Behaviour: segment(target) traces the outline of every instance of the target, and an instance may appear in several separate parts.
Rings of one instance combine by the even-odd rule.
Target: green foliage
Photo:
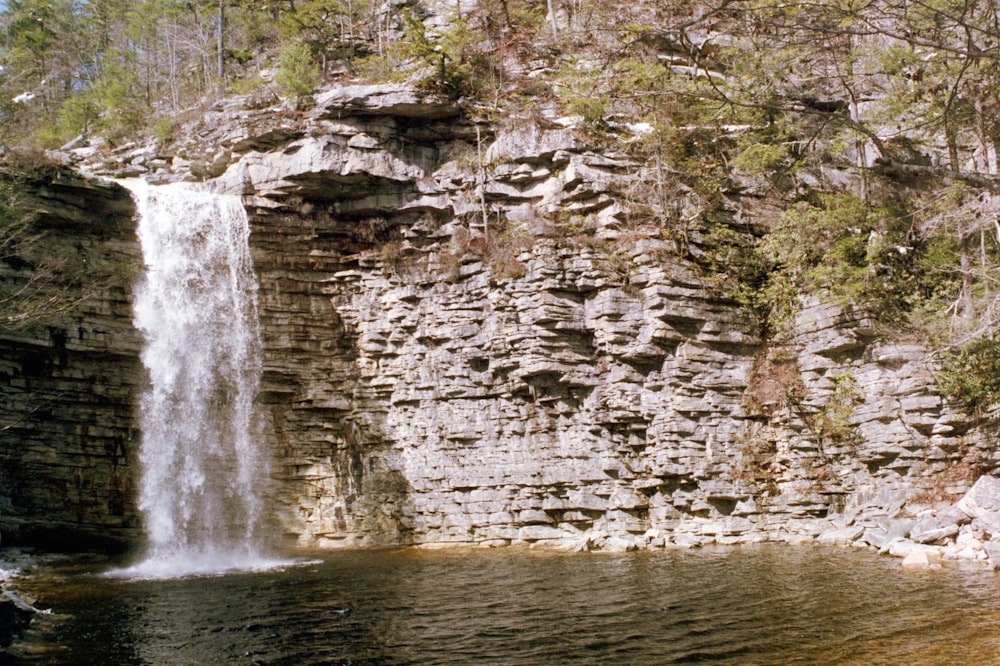
[[[91,88],[90,93],[100,111],[99,123],[102,129],[116,137],[133,133],[144,125],[149,109],[141,93],[136,69],[130,59],[130,55],[126,53],[119,58],[106,58],[101,76]]]
[[[762,242],[761,250],[770,262],[781,269],[798,290],[826,290],[847,302],[877,302],[880,310],[904,308],[912,286],[913,269],[908,237],[910,218],[906,211],[891,204],[874,206],[853,195],[842,193],[820,196],[816,202],[800,202],[784,213],[773,230]]]
[[[160,117],[155,123],[153,127],[153,134],[155,139],[162,144],[168,142],[172,139],[176,126],[176,120],[172,117]]]
[[[354,59],[351,64],[355,74],[360,77],[375,82],[400,81],[405,80],[405,71],[396,66],[392,58],[383,55],[374,54]]]
[[[279,55],[277,69],[275,75],[275,81],[293,100],[298,108],[307,104],[320,80],[320,73],[318,67],[313,63],[311,51],[308,45],[301,43],[287,45],[282,48]]]
[[[819,412],[809,417],[808,422],[814,433],[821,441],[839,445],[854,443],[857,437],[857,433],[851,421],[855,405],[861,401],[859,390],[856,379],[849,371],[835,373],[831,377],[834,385],[830,396]]]
[[[815,202],[800,202],[786,211],[764,236],[757,238],[719,220],[711,224],[704,238],[705,249],[704,260],[716,285],[726,294],[754,314],[765,337],[785,327],[798,307],[798,294],[823,291],[847,303],[866,305],[886,321],[900,318],[918,300],[920,287],[918,259],[921,255],[908,246],[909,216],[893,206],[872,207],[851,194],[820,195]]]
[[[787,146],[773,143],[752,143],[744,148],[733,160],[731,164],[736,169],[750,173],[766,173],[786,164],[789,154]]]
[[[724,221],[716,220],[710,224],[703,240],[705,246],[704,263],[709,272],[709,282],[742,307],[753,316],[763,337],[768,338],[787,324],[797,308],[797,290],[788,273],[781,270],[761,249],[761,240],[747,233],[738,231]]]
[[[40,133],[40,141],[42,145],[59,146],[78,135],[89,135],[94,128],[100,115],[100,109],[91,95],[82,95],[68,98],[59,109],[56,115],[54,124]]]
[[[393,45],[391,50],[393,57],[405,61],[416,61],[417,67],[428,71],[421,84],[424,88],[450,95],[457,98],[462,96],[483,97],[493,88],[499,87],[498,71],[484,50],[485,45],[464,16],[455,15],[447,26],[436,34],[429,33],[425,25],[408,10],[401,14],[404,35],[403,39]]]
[[[980,412],[996,404],[1000,397],[1000,342],[992,337],[983,337],[971,341],[956,350],[949,351],[943,355],[941,369],[936,376],[938,386],[944,395],[962,407],[974,412]]]
[[[279,37],[283,43],[298,42],[308,44],[313,54],[319,57],[323,64],[323,70],[329,58],[343,56],[350,57],[354,55],[355,42],[364,35],[366,27],[366,19],[370,18],[372,11],[371,3],[366,0],[307,0],[303,2],[291,3],[286,11],[282,12],[278,21]]]

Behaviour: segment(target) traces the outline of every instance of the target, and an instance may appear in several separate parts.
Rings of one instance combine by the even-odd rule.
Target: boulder
[[[936,560],[940,559],[943,549],[938,546],[919,544],[907,539],[896,539],[886,545],[880,552],[887,553],[892,556],[905,558],[914,552],[920,552],[927,553],[929,558]]]
[[[984,549],[987,555],[989,565],[994,569],[1000,569],[1000,542],[988,542],[984,544]]]
[[[909,539],[922,544],[933,543],[958,534],[961,525],[969,521],[969,517],[956,507],[952,506],[945,509],[932,516],[925,517],[914,523],[910,530]]]
[[[920,569],[929,568],[932,563],[932,559],[929,553],[923,550],[913,550],[904,558],[901,565],[903,568],[916,569]]]
[[[839,528],[832,528],[821,533],[817,538],[817,542],[834,545],[849,545],[861,538],[865,531],[864,527],[860,526],[847,526]]]
[[[602,550],[608,552],[620,553],[621,552],[631,552],[637,550],[638,547],[634,540],[620,536],[610,536],[602,545]]]
[[[984,475],[978,479],[970,490],[954,505],[967,516],[974,519],[979,528],[994,535],[1000,535],[1000,479],[988,475]]]

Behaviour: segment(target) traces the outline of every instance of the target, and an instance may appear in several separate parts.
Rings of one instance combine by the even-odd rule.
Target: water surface
[[[31,583],[31,591],[55,609],[32,629],[32,648],[45,664],[584,664],[984,664],[1000,656],[1000,577],[978,566],[951,565],[939,571],[903,571],[898,561],[855,550],[813,547],[760,546],[748,548],[659,553],[570,555],[506,550],[419,551],[409,550],[325,553],[320,561],[278,571],[155,581],[129,581],[102,576],[94,565],[52,571]]]

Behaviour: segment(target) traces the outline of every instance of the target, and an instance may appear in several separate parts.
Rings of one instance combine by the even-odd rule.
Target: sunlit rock
[[[250,217],[251,251],[259,285],[263,367],[259,402],[275,488],[267,500],[278,532],[294,544],[325,547],[399,543],[580,543],[583,534],[594,548],[611,537],[651,547],[773,540],[868,544],[904,556],[913,548],[902,541],[921,509],[946,507],[968,489],[992,451],[987,429],[941,402],[926,348],[885,340],[867,314],[820,293],[802,297],[800,310],[780,337],[763,337],[757,321],[705,274],[703,228],[673,226],[675,211],[687,219],[697,208],[685,184],[665,181],[668,213],[649,215],[637,204],[658,176],[646,164],[592,143],[571,124],[554,121],[550,110],[494,123],[469,120],[452,100],[401,85],[350,85],[319,90],[315,108],[300,114],[222,104],[179,130],[176,143],[153,154],[130,146],[99,167],[102,173],[142,166],[153,180],[208,178],[214,191],[240,195]],[[85,525],[112,523],[98,515],[112,495],[124,516],[135,517],[133,471],[89,452],[76,468],[103,466],[99,482],[52,463],[53,449],[34,438],[17,474],[59,481],[29,493],[35,517],[51,510],[64,522],[79,512]],[[139,390],[127,293],[101,306],[101,327],[92,313],[82,318],[86,340],[107,334],[106,349],[130,346],[130,391]],[[67,221],[131,232],[130,210],[92,216],[79,191],[43,197]],[[99,430],[99,419],[64,416],[60,429],[85,425],[97,440],[74,434],[62,450],[121,439],[129,400],[115,392],[112,434]],[[61,349],[43,330],[28,342],[4,338],[11,396],[28,377],[18,355],[24,343],[58,361]],[[748,199],[726,195],[725,205],[738,220],[774,215]],[[932,543],[952,538],[952,524],[918,525],[914,538]],[[969,515],[991,534],[992,507]],[[107,367],[79,369],[82,377],[114,377]],[[68,350],[80,346],[64,325]]]
[[[958,534],[960,525],[968,521],[968,516],[955,507],[948,507],[933,515],[919,519],[910,529],[909,538],[918,543],[932,543]]]
[[[964,514],[974,519],[981,528],[993,535],[1000,535],[1000,479],[987,475],[979,478],[973,486],[955,505]]]

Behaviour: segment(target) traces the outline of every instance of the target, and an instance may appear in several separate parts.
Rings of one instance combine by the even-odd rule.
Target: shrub
[[[994,404],[1000,399],[1000,342],[992,337],[983,337],[971,341],[956,350],[946,352],[942,358],[942,366],[936,376],[938,386],[942,393],[952,401],[973,412],[980,412]]]
[[[855,443],[858,435],[851,421],[854,405],[862,401],[856,379],[849,371],[837,372],[831,376],[834,385],[830,397],[818,413],[806,419],[808,423],[819,440],[837,445]]]
[[[284,46],[279,55],[275,81],[293,101],[297,108],[302,108],[310,102],[312,93],[319,83],[321,79],[319,69],[312,61],[312,54],[307,44],[297,43]]]
[[[173,134],[177,125],[176,121],[173,117],[165,116],[158,119],[153,126],[153,133],[156,140],[161,143],[167,143],[173,138]]]

